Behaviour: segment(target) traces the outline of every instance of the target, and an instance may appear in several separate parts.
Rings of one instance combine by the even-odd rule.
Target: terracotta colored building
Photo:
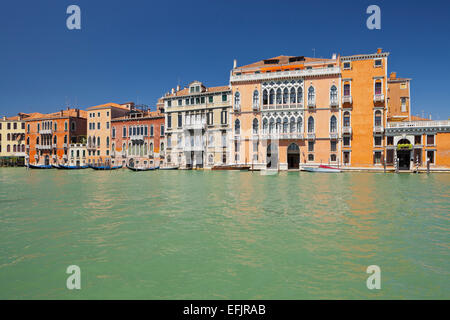
[[[0,120],[0,163],[9,164],[24,164],[25,156],[25,124],[24,119],[30,116],[30,114],[19,113],[17,116],[11,117],[2,117]]]
[[[87,130],[87,149],[88,153],[87,160],[88,164],[94,165],[109,164],[111,163],[111,121],[116,118],[123,117],[134,107],[134,103],[121,104],[111,103],[106,103],[108,104],[98,105],[87,108],[88,119],[87,122],[88,127]]]
[[[164,115],[160,110],[151,112],[145,109],[134,108],[123,116],[115,118],[111,120],[112,127],[111,129],[112,147],[111,160],[113,165],[128,165],[134,167],[150,167],[164,165],[164,124],[165,120]]]
[[[322,164],[342,166],[352,169],[390,169],[411,170],[418,166],[423,169],[430,163],[431,169],[450,168],[450,120],[430,121],[411,116],[410,78],[398,78],[395,72],[388,75],[388,53],[378,49],[375,53],[346,56],[334,55],[329,59],[310,58],[301,56],[279,56],[239,67],[235,64],[230,76],[233,99],[232,123],[231,163],[251,165],[256,168],[297,169],[299,165],[316,166]]]
[[[47,114],[36,113],[25,119],[26,158],[29,163],[34,164],[54,164],[67,163],[68,159],[68,151],[70,143],[85,143],[86,137],[86,112],[82,110],[69,108],[58,112]]]

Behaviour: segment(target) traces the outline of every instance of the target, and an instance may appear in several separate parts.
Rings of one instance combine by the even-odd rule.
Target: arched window
[[[282,95],[281,90],[279,87],[276,92],[276,103],[277,105],[281,105],[282,103]]]
[[[266,134],[267,132],[268,127],[268,123],[267,119],[264,119],[263,122],[263,133]]]
[[[274,89],[271,89],[269,95],[269,104],[272,105],[274,104],[274,98],[275,96]]]
[[[289,125],[288,119],[286,116],[283,120],[283,133],[288,133],[288,129]]]
[[[106,139],[106,146],[109,147],[109,135]]]
[[[381,95],[382,93],[382,82],[378,80],[378,81],[375,82],[375,94],[377,95]]]
[[[235,103],[235,110],[239,110],[240,108],[240,94],[241,93],[237,92],[235,94],[234,105]]]
[[[258,134],[258,130],[259,124],[257,119],[255,118],[253,121],[253,134]]]
[[[57,144],[57,136],[55,135],[53,139],[53,144]]]
[[[160,146],[160,151],[164,151],[164,143],[162,142]]]
[[[273,118],[271,118],[269,124],[269,132],[271,135],[274,131],[275,127],[275,122]]]
[[[299,87],[297,90],[297,103],[299,103],[299,104],[303,102],[303,92],[302,87]]]
[[[7,148],[7,152],[10,152],[11,151],[10,146],[8,143]]]
[[[28,136],[27,141],[27,145],[31,144],[30,143],[30,138]]]
[[[336,133],[337,131],[337,120],[335,116],[333,115],[330,120],[330,132],[332,133]]]
[[[100,144],[100,137],[97,137],[97,145],[99,148]]]
[[[377,110],[375,113],[375,126],[379,127],[382,126],[382,114],[380,110]]]
[[[308,132],[310,133],[314,133],[314,119],[311,115],[308,119]]]
[[[150,153],[153,153],[154,149],[153,143],[151,142],[149,146],[149,149]]]
[[[64,138],[64,143],[67,143],[67,135],[65,135]]]
[[[330,90],[330,102],[337,102],[338,100],[338,98],[337,89],[335,85],[333,85]]]
[[[240,134],[240,123],[239,119],[236,119],[235,122],[235,134],[238,135]]]
[[[276,123],[276,133],[280,133],[281,131],[281,118],[277,118]]]
[[[16,145],[13,145],[13,152],[16,152]]]
[[[302,117],[299,117],[297,120],[297,131],[298,133],[302,133],[303,131],[303,121]]]
[[[344,114],[343,119],[343,125],[344,127],[348,127],[352,126],[350,124],[350,112],[346,111]]]
[[[268,103],[268,94],[266,89],[264,89],[263,92],[263,105],[267,105]]]
[[[291,88],[290,93],[290,104],[295,104],[296,102],[296,96],[295,89],[293,88]]]
[[[283,104],[288,104],[289,102],[288,103],[289,99],[288,101],[289,97],[289,92],[287,88],[284,88],[283,93]]]
[[[37,137],[36,140],[36,144],[39,145],[39,137]]]
[[[258,110],[259,108],[259,94],[258,90],[254,90],[253,95],[253,108],[254,110]]]
[[[294,133],[296,130],[295,118],[293,117],[291,117],[290,122],[290,133]]]
[[[313,102],[311,103],[315,102],[315,91],[314,87],[310,86],[308,90],[308,102]]]
[[[127,144],[123,143],[122,148],[122,153],[125,154],[126,152],[126,145]]]
[[[22,145],[22,149],[21,147],[22,150],[20,151],[25,152],[25,145]]]

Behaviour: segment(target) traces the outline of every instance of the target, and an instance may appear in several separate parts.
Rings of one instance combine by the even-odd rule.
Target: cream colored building
[[[215,165],[229,163],[229,149],[228,144],[231,132],[230,121],[231,99],[231,90],[229,86],[207,87],[198,81],[193,81],[188,87],[183,89],[177,88],[166,94],[162,99],[164,103],[166,135],[166,161],[168,165],[177,165],[183,168],[210,168]]]
[[[2,117],[0,120],[0,158],[4,159],[8,158],[17,157],[24,159],[26,154],[25,151],[25,122],[22,120],[29,116],[28,114],[20,113],[19,112],[18,116],[10,117]]]
[[[111,139],[111,120],[125,115],[133,108],[134,104],[133,103],[123,104],[110,103],[87,108],[87,158],[88,164],[105,165],[111,164],[111,147],[112,143]]]
[[[78,143],[76,144],[70,144],[69,146],[68,159],[68,165],[71,166],[85,166],[88,164],[87,161],[87,155],[88,153],[86,144]]]

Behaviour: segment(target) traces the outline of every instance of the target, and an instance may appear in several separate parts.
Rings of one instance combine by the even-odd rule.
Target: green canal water
[[[450,174],[406,174],[360,173],[324,174],[286,172],[273,176],[263,176],[256,172],[162,171],[136,173],[128,170],[112,171],[97,171],[27,170],[23,168],[0,168],[0,299],[342,299],[359,299],[450,298]],[[66,285],[66,267],[77,264],[81,270],[81,290],[67,290]],[[377,264],[381,269],[381,290],[368,290],[366,267]]]

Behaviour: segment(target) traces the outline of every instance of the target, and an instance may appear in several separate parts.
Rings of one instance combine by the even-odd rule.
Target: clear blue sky
[[[52,0],[26,1],[2,1],[0,12],[0,114],[14,115],[18,112],[53,112],[65,107],[67,103],[84,108],[101,103],[134,101],[154,106],[158,98],[177,84],[186,85],[193,80],[199,80],[210,86],[229,84],[229,72],[235,58],[240,65],[283,54],[312,56],[314,47],[317,57],[330,57],[335,52],[345,55],[375,52],[377,47],[390,52],[389,71],[396,71],[399,76],[412,78],[412,100],[413,114],[422,112],[431,113],[434,119],[447,119],[450,115],[450,94],[448,77],[450,73],[450,1],[363,1],[306,1],[200,0],[192,1],[108,0]],[[381,6],[382,29],[371,31],[366,28],[366,9],[371,3]],[[66,25],[66,9],[71,3],[81,7],[81,30],[67,30]]]

